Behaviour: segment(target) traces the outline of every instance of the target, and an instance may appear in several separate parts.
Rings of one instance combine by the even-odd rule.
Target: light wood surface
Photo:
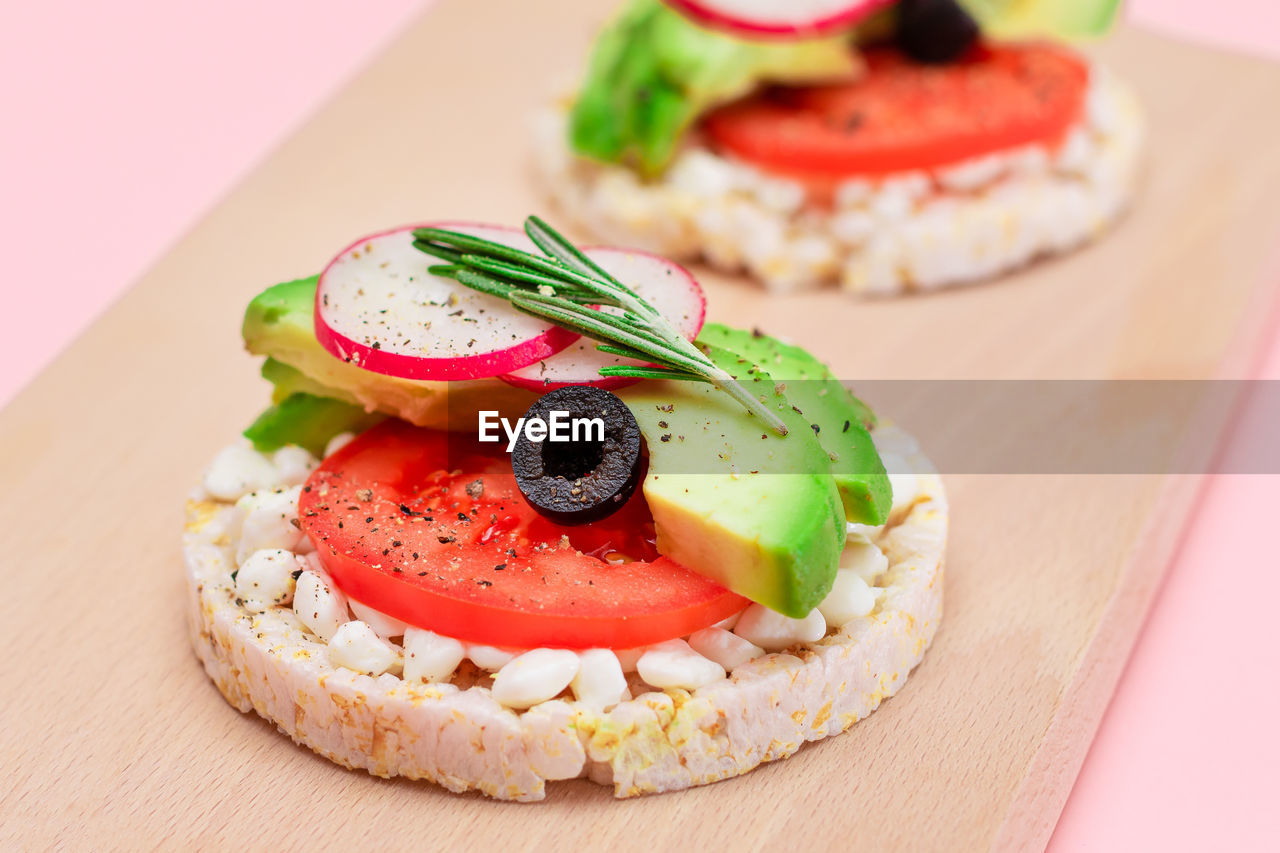
[[[607,3],[451,1],[433,11],[256,171],[0,415],[0,466],[5,524],[0,527],[0,665],[5,698],[0,709],[0,848],[313,848],[489,847],[695,849],[1035,849],[1047,839],[1152,596],[1196,499],[1192,477],[949,477],[953,514],[945,619],[933,649],[901,693],[849,732],[735,780],[674,795],[619,802],[588,782],[558,784],[543,805],[521,806],[456,796],[426,784],[380,780],[336,767],[223,702],[188,650],[179,603],[184,593],[177,546],[183,498],[206,461],[263,407],[268,393],[238,341],[243,304],[266,284],[314,271],[354,234],[439,216],[513,222],[541,206],[527,181],[524,157],[528,111],[556,73],[572,69]],[[780,299],[708,274],[712,317],[793,336],[833,363],[839,375],[878,378],[1248,377],[1279,277],[1271,240],[1280,222],[1280,69],[1261,63],[1122,31],[1101,52],[1140,89],[1152,122],[1149,175],[1135,211],[1111,237],[1084,251],[982,287],[896,301],[858,303],[832,292]]]

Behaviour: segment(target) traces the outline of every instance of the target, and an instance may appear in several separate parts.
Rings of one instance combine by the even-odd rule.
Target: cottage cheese
[[[830,204],[809,203],[804,186],[694,145],[687,146],[660,178],[646,182],[626,168],[589,162],[567,151],[565,121],[569,100],[563,99],[539,117],[535,131],[537,168],[550,195],[580,226],[613,243],[644,248],[673,258],[700,259],[728,272],[746,272],[773,290],[784,291],[836,283],[855,293],[871,295],[933,289],[987,278],[1046,255],[1069,250],[1102,233],[1120,216],[1135,188],[1144,124],[1134,95],[1104,68],[1094,66],[1083,116],[1055,151],[1036,146],[971,159],[928,172],[907,172],[876,180],[853,179],[838,185]]]

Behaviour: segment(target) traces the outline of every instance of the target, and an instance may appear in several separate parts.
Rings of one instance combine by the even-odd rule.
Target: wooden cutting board
[[[0,415],[0,468],[5,524],[0,529],[0,652],[5,697],[0,715],[0,848],[200,846],[229,849],[374,847],[705,848],[1034,849],[1046,842],[1159,580],[1187,522],[1199,487],[1194,477],[949,477],[954,510],[943,625],[932,651],[901,693],[847,733],[742,778],[687,792],[620,803],[588,782],[559,783],[541,806],[510,805],[342,770],[225,704],[188,651],[179,603],[184,593],[178,543],[183,498],[204,465],[266,403],[267,391],[237,339],[243,304],[266,284],[314,271],[355,234],[436,216],[514,222],[541,205],[526,178],[528,114],[555,74],[572,69],[608,3],[450,0],[432,11],[260,167]],[[708,275],[712,317],[802,339],[847,378],[1092,378],[1249,376],[1280,276],[1274,252],[1280,219],[1280,67],[1123,30],[1100,52],[1138,87],[1151,117],[1149,175],[1134,212],[1113,235],[1091,248],[988,285],[918,298],[859,304],[834,291],[778,299],[745,284]]]

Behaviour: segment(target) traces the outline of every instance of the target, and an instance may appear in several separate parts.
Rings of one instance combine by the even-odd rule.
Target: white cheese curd
[[[334,436],[327,444],[324,451],[324,457],[327,458],[335,453],[351,441],[356,437],[355,433],[349,432],[343,432]]]
[[[886,227],[906,222],[915,211],[916,205],[912,197],[901,190],[893,191],[879,191],[873,198],[869,209],[870,213],[879,226]]]
[[[998,179],[1007,168],[1006,156],[996,153],[965,161],[957,165],[940,169],[937,175],[938,183],[946,189],[957,192],[972,192]]]
[[[925,197],[932,189],[933,181],[929,173],[919,170],[913,170],[894,174],[881,181],[879,188],[881,192],[890,192],[903,195],[914,201]]]
[[[737,271],[741,264],[741,252],[733,232],[726,208],[721,205],[705,205],[693,214],[693,222],[703,241],[700,251],[711,263],[724,270]]]
[[[693,633],[687,640],[693,650],[718,664],[730,672],[738,666],[764,654],[764,650],[758,646],[726,629],[713,626]]]
[[[854,209],[863,207],[871,198],[874,192],[874,185],[870,180],[863,178],[851,178],[840,182],[837,186],[834,197],[836,209]]]
[[[234,501],[251,492],[271,487],[279,483],[275,467],[267,458],[249,446],[237,444],[225,448],[216,455],[205,474],[203,484],[205,489],[212,497],[226,501]]]
[[[743,614],[734,630],[737,635],[768,651],[779,651],[799,644],[815,642],[826,634],[826,623],[820,611],[815,609],[802,619],[791,618],[759,604],[752,604]]]
[[[276,605],[288,604],[293,600],[295,585],[293,574],[302,568],[298,559],[291,551],[283,549],[265,549],[256,551],[247,558],[236,572],[235,583],[236,596],[243,601],[246,608],[253,612],[262,612]]]
[[[706,151],[695,150],[682,157],[673,165],[669,178],[671,183],[697,197],[711,199],[719,198],[733,191],[737,185],[737,172],[731,163]]]
[[[570,650],[541,648],[531,650],[520,655],[501,667],[493,679],[492,694],[496,701],[509,708],[525,709],[554,698],[569,686],[579,671],[579,655]]]
[[[879,578],[888,568],[888,557],[873,543],[861,538],[850,538],[841,554],[838,566],[840,571],[849,571],[861,578],[867,585],[874,585]]]
[[[595,710],[604,711],[628,697],[628,685],[620,661],[611,649],[590,649],[579,653],[579,668],[570,685],[577,700]]]
[[[250,554],[263,549],[276,548],[294,550],[303,538],[303,533],[296,523],[301,486],[253,491],[241,498],[235,505],[244,518],[236,553],[237,563],[243,563]]]
[[[725,668],[695,651],[685,640],[676,639],[650,646],[637,662],[637,672],[645,682],[660,689],[677,688],[692,690],[718,681],[726,677]]]
[[[335,635],[340,626],[349,620],[347,598],[324,576],[313,570],[305,570],[297,579],[293,602],[294,613],[311,632],[327,641]]]
[[[409,627],[404,630],[404,657],[403,676],[406,681],[440,682],[448,680],[465,657],[466,649],[460,641],[422,629]]]
[[[834,237],[841,242],[850,246],[860,246],[870,238],[877,228],[875,219],[868,213],[860,210],[850,210],[836,213],[830,221],[830,228]]]
[[[405,622],[383,613],[353,599],[349,599],[348,605],[356,618],[366,622],[378,635],[388,639],[404,635],[408,626]]]
[[[768,209],[785,214],[791,213],[799,209],[804,203],[806,199],[806,192],[802,185],[790,180],[769,178],[760,175],[757,181],[754,190],[762,205]]]
[[[494,672],[499,670],[518,655],[520,651],[479,644],[466,644],[466,655],[475,665],[484,670]]]
[[[831,591],[819,605],[818,609],[828,626],[841,627],[856,618],[868,615],[873,611],[876,603],[876,596],[874,591],[858,573],[850,569],[839,569]]]
[[[314,459],[306,449],[293,445],[289,445],[279,449],[272,454],[271,461],[275,467],[279,478],[279,482],[286,485],[301,485],[308,478],[316,463]]]
[[[377,635],[369,625],[360,621],[351,621],[340,626],[329,642],[328,648],[329,658],[332,663],[368,675],[380,675],[398,664],[398,652],[392,645]]]
[[[1029,177],[1036,177],[1048,172],[1052,159],[1048,150],[1041,145],[1030,145],[1006,155],[1009,169],[1014,173]]]

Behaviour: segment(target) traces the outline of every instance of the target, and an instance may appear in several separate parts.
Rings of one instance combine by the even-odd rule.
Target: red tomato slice
[[[849,84],[795,89],[771,89],[713,112],[704,119],[705,132],[714,145],[763,169],[809,179],[829,179],[933,168],[1031,143],[1056,145],[1082,114],[1089,73],[1082,60],[1063,50],[1044,46],[996,46],[978,48],[961,61],[940,65],[917,64],[891,48],[868,51],[866,76]]]
[[[300,503],[300,521],[337,586],[356,600],[411,624],[464,640],[506,647],[629,648],[683,636],[735,613],[750,602],[655,552],[653,521],[639,492],[621,511],[595,524],[563,528],[535,512],[519,492],[506,454],[498,444],[481,445],[468,435],[421,429],[390,420],[357,438],[322,464],[306,482]]]

